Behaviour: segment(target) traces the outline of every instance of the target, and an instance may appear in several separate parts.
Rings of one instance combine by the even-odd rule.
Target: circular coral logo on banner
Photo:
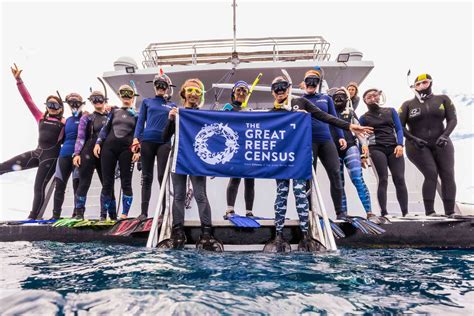
[[[238,140],[238,136],[236,132],[226,125],[222,123],[212,123],[214,124],[204,126],[198,133],[195,138],[194,146],[194,150],[201,160],[211,165],[224,164],[230,161],[239,148]],[[208,140],[215,136],[223,137],[225,140],[225,150],[218,152],[214,152],[209,149]]]

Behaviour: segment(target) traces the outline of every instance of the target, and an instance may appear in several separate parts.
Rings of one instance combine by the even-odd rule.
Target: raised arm
[[[21,96],[32,114],[37,122],[39,122],[42,117],[43,113],[41,112],[33,101],[30,94],[27,89],[21,78],[21,74],[22,70],[18,68],[16,64],[15,63],[13,68],[12,66],[11,69],[13,75],[17,82],[17,86]]]

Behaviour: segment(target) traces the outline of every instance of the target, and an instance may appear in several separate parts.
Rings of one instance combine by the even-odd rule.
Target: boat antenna
[[[239,60],[237,50],[237,45],[236,40],[237,42],[236,35],[236,6],[237,8],[236,0],[233,0],[233,5],[232,3],[233,11],[233,51],[231,57],[231,61],[234,66],[235,67],[238,63],[239,65]]]
[[[233,34],[233,52],[236,53],[236,5],[236,0],[233,0]]]

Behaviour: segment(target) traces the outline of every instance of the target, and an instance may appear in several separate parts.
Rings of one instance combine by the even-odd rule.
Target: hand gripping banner
[[[312,161],[311,140],[311,119],[309,114],[300,112],[230,112],[180,109],[177,117],[176,128],[175,153],[172,166],[172,171],[179,174],[240,178],[306,179],[310,179],[312,171],[311,166]]]

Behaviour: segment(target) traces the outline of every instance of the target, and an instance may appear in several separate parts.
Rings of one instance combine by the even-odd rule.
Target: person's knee
[[[379,176],[379,186],[387,186],[388,184],[388,177],[386,176]]]
[[[202,191],[196,191],[195,189],[194,193],[194,197],[197,203],[203,203],[207,202],[207,197],[206,192]]]
[[[153,174],[143,173],[142,171],[142,175],[141,179],[142,181],[142,186],[150,186],[152,184],[153,180]]]

